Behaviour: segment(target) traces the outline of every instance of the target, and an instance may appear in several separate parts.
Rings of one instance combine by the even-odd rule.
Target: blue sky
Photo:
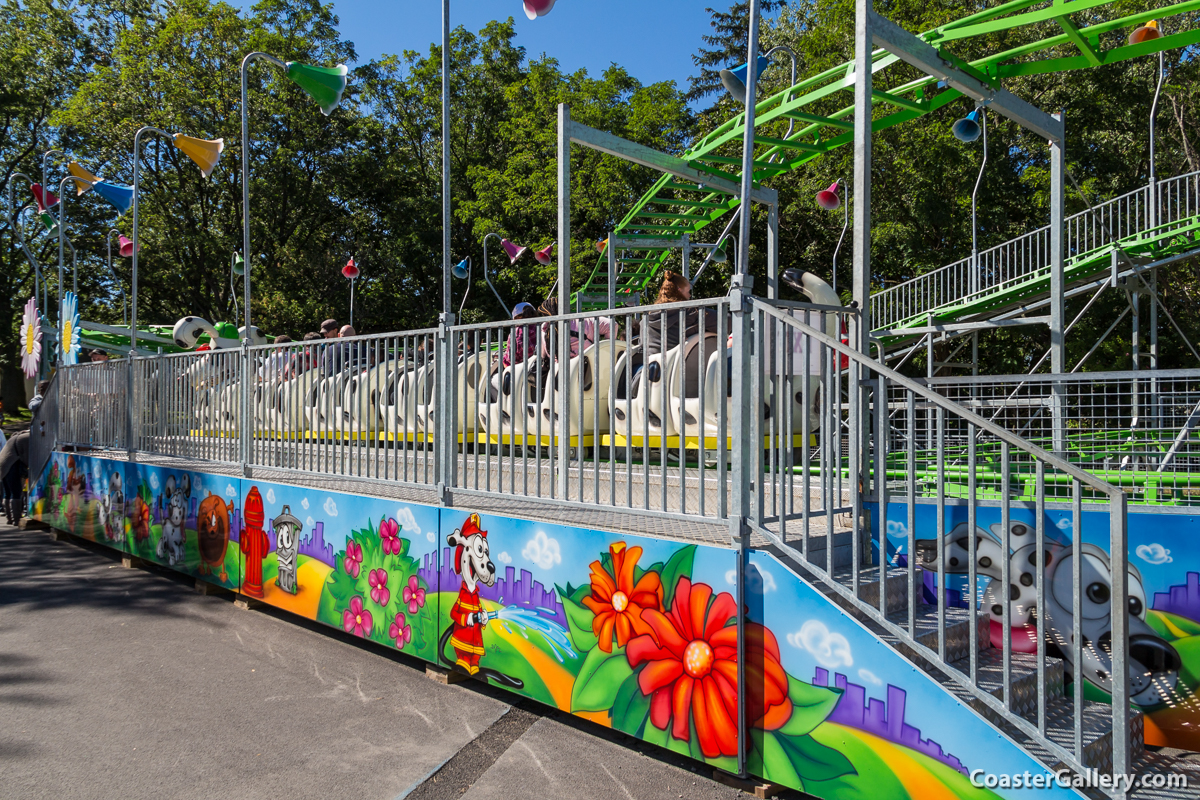
[[[516,20],[517,41],[533,59],[544,53],[556,58],[567,72],[585,67],[591,75],[598,75],[614,61],[644,84],[673,79],[682,90],[694,69],[691,57],[701,46],[701,37],[711,30],[706,7],[727,8],[732,0],[559,0],[550,14],[532,21],[525,18],[520,0],[451,0],[451,24],[477,31],[488,21],[512,16]],[[441,3],[437,0],[335,0],[334,6],[343,36],[354,43],[361,62],[410,49],[425,52],[441,35]],[[254,3],[243,0],[242,6],[247,9]]]

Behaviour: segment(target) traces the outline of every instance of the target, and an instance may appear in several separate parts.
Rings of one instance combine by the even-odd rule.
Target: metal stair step
[[[1012,653],[1010,662],[1011,694],[1011,709],[1018,715],[1032,722],[1037,721],[1038,659],[1036,653]],[[1004,675],[1003,670],[1003,651],[989,645],[978,654],[976,661],[976,685],[999,699],[1003,700]],[[1062,659],[1046,658],[1045,663],[1046,693],[1047,698],[1064,696],[1065,668]],[[965,675],[970,675],[970,657],[964,657],[950,664]]]
[[[1112,727],[1111,706],[1085,701],[1082,716],[1082,756],[1079,760],[1087,767],[1104,772],[1112,771]],[[998,712],[972,695],[969,688],[947,680],[944,685],[989,721],[1021,744],[1044,763],[1063,766],[1058,758],[1009,722]],[[1066,750],[1074,752],[1073,698],[1065,695],[1047,696],[1046,709],[1046,737]],[[1144,752],[1144,717],[1140,711],[1132,708],[1130,718],[1131,759],[1138,759]]]

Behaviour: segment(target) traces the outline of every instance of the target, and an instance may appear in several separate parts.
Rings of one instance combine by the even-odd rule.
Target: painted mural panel
[[[30,481],[29,512],[31,517],[89,540],[127,551],[125,508],[125,462],[67,453],[53,452],[41,480]]]
[[[768,687],[779,674],[785,678],[791,708],[787,713],[767,711],[753,726],[749,768],[755,774],[829,800],[870,797],[924,799],[930,797],[1075,797],[1071,790],[1055,786],[1039,789],[999,789],[995,792],[972,785],[970,774],[978,769],[989,775],[1046,775],[1045,769],[915,666],[903,658],[769,554],[751,550],[746,575],[748,675],[762,674]]]
[[[1200,750],[1200,595],[1200,550],[1193,544],[1200,529],[1199,517],[1184,514],[1129,512],[1130,653],[1133,659],[1131,697],[1145,714],[1146,743]],[[1015,582],[1012,596],[1013,648],[1019,652],[1036,652],[1036,620],[1027,611],[1036,604],[1036,587],[1029,567],[1028,556],[1034,548],[1035,510],[1014,506],[1010,514],[1010,553],[1001,552],[1000,508],[977,508],[978,559],[990,558],[988,565],[979,566],[979,584],[974,590],[981,612],[991,616],[992,646],[1003,647],[1003,601],[998,570],[1002,558],[1009,558]],[[1087,698],[1103,702],[1110,701],[1110,663],[1104,649],[1087,651],[1084,662],[1077,670],[1053,641],[1066,641],[1072,624],[1071,553],[1074,519],[1070,509],[1047,509],[1044,522],[1047,544],[1048,652],[1067,661],[1068,675],[1082,674]],[[1102,641],[1112,626],[1107,598],[1111,579],[1108,516],[1085,508],[1080,526],[1085,554],[1084,631],[1090,641]],[[972,592],[965,574],[969,552],[949,552],[968,530],[966,506],[946,506],[947,604],[966,607]],[[888,559],[894,564],[907,564],[907,506],[889,503],[886,540]],[[936,552],[936,505],[916,504],[915,533],[921,559]],[[925,600],[934,603],[937,598],[936,570],[925,571]]]
[[[239,480],[232,477],[126,462],[128,532],[128,551],[141,559],[162,565],[222,587],[237,591],[242,581],[237,549],[243,523],[238,506]]]
[[[243,576],[241,593],[361,637],[430,660],[435,660],[437,637],[437,569],[422,567],[436,561],[438,538],[438,509],[381,499],[243,479],[241,485],[244,520],[237,548]]]
[[[441,612],[438,660],[536,700],[730,771],[737,771],[737,699],[735,557],[731,550],[443,509],[443,547],[440,566]],[[785,704],[785,697],[772,695],[775,705]]]

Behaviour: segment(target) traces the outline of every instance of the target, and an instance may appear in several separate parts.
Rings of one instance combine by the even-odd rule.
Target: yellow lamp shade
[[[72,176],[81,180],[76,180],[76,186],[77,196],[81,196],[92,188],[91,184],[93,184],[101,180],[100,178],[91,173],[74,161],[68,163],[68,172]]]
[[[175,133],[173,140],[176,147],[190,157],[200,168],[204,177],[208,178],[217,164],[224,147],[224,139],[204,140]]]

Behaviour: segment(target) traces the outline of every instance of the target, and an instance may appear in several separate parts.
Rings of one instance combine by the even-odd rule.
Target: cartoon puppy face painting
[[[185,553],[185,539],[184,524],[187,514],[187,502],[190,495],[190,476],[185,472],[177,485],[174,475],[167,478],[162,497],[165,506],[164,513],[166,518],[162,524],[161,537],[155,550],[159,559],[166,559],[168,564],[173,566],[184,561]]]
[[[216,573],[221,582],[227,581],[228,577],[225,567],[225,559],[229,541],[230,515],[233,509],[232,504],[228,504],[220,497],[211,493],[200,503],[197,512],[197,548],[201,559],[200,574]]]
[[[1080,546],[1082,589],[1079,607],[1073,602],[1074,554],[1070,545],[1045,541],[1041,559],[1045,568],[1047,653],[1062,658],[1069,672],[1111,695],[1112,687],[1112,623],[1111,602],[1113,578],[1110,559],[1104,550],[1088,543]],[[1010,553],[1006,553],[999,537],[1003,532],[998,523],[986,531],[976,527],[974,555],[977,575],[988,580],[981,597],[981,610],[990,616],[992,647],[1004,646],[1003,618],[1007,609],[1011,623],[1011,645],[1014,652],[1037,652],[1037,594],[1036,579],[1039,557],[1033,527],[1019,521],[1009,524]],[[1146,623],[1146,594],[1138,570],[1130,564],[1127,574],[1131,702],[1142,707],[1155,707],[1173,698],[1182,661],[1177,651]],[[946,574],[968,575],[971,557],[968,525],[963,522],[946,535],[940,555],[936,539],[916,540],[918,564],[935,571],[941,558]],[[1082,659],[1076,664],[1074,630],[1076,611],[1080,616],[1082,635]],[[1008,561],[1009,587],[1003,586],[1003,562]]]
[[[455,548],[454,570],[462,579],[459,595],[451,611],[454,627],[450,642],[456,654],[456,666],[473,675],[479,672],[479,661],[484,653],[482,632],[491,615],[481,607],[478,588],[480,583],[490,587],[495,581],[495,566],[491,560],[486,530],[482,530],[479,516],[472,513],[460,528],[447,537],[447,544]]]
[[[123,536],[125,505],[122,489],[121,473],[114,472],[109,475],[108,489],[101,500],[99,511],[105,537],[110,541],[117,541]]]

